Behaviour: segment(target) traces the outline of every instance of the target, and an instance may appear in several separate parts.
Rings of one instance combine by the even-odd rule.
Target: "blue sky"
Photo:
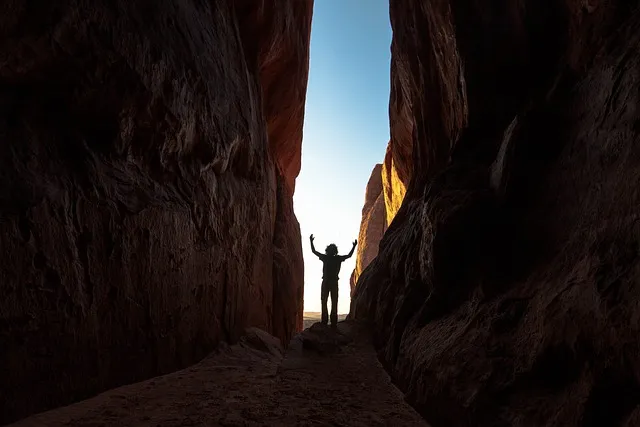
[[[336,243],[341,254],[345,254],[351,249],[351,243],[358,235],[366,184],[375,164],[382,162],[389,137],[388,105],[391,31],[388,12],[388,0],[315,0],[311,35],[310,64],[302,152],[302,168],[296,184],[294,208],[301,226],[305,272],[305,311],[320,311],[320,288],[323,264],[310,252],[309,235],[315,234],[316,249],[322,252],[328,243]],[[349,278],[355,264],[355,256],[343,263],[340,276],[339,313],[349,313]]]

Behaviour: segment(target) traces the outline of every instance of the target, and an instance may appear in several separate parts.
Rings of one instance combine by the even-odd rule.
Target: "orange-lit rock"
[[[382,177],[383,194],[385,209],[386,223],[390,224],[400,208],[406,192],[406,186],[408,182],[404,182],[401,180],[396,167],[396,162],[393,157],[392,141],[390,141],[387,148],[381,173]]]
[[[303,270],[299,229],[291,206],[294,183],[299,170],[312,4],[311,0],[194,2],[169,0],[157,4],[123,1],[56,0],[0,3],[0,177],[0,412],[0,422],[82,398],[115,386],[173,370],[199,360],[221,341],[233,341],[246,326],[257,326],[276,334],[284,343],[301,324]]]
[[[295,187],[295,180],[301,169],[301,149],[309,57],[308,54],[313,0],[274,2],[262,0],[237,0],[234,2],[238,14],[245,52],[251,72],[259,76],[263,95],[262,104],[267,123],[270,149],[278,165],[287,187],[292,194]]]
[[[381,356],[396,384],[432,426],[630,426],[638,424],[640,399],[640,348],[638,319],[640,315],[640,191],[640,125],[640,9],[635,1],[584,2],[567,1],[465,2],[406,0],[392,0],[392,88],[390,110],[392,136],[412,134],[411,163],[413,168],[404,201],[380,243],[380,253],[360,276],[352,304],[352,317],[372,321]]]
[[[358,278],[364,269],[376,256],[378,252],[378,246],[386,228],[386,221],[384,197],[382,189],[382,164],[377,164],[374,168],[372,172],[365,191],[365,202],[362,211],[362,217],[358,239],[358,243],[356,261],[355,267],[350,278],[351,292],[353,294]]]
[[[299,225],[293,210],[293,195],[295,188],[295,180],[300,172],[302,135],[309,61],[309,45],[313,0],[275,2],[247,0],[235,1],[245,53],[250,72],[258,76],[261,84],[263,112],[266,118],[270,153],[276,161],[277,191],[277,208],[273,244],[274,255],[273,270],[273,305],[271,309],[272,333],[283,340],[286,345],[294,332],[302,329],[303,313],[304,269]]]

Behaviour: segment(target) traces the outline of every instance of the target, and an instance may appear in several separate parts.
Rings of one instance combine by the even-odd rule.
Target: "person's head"
[[[325,252],[327,255],[334,256],[338,254],[338,249],[336,245],[332,243],[333,244],[330,244],[326,247]]]

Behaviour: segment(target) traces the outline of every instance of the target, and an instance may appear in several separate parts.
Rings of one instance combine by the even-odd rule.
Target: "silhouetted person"
[[[337,326],[338,279],[339,280],[338,274],[340,270],[342,262],[351,257],[357,244],[357,240],[354,240],[352,248],[348,255],[338,256],[338,247],[334,244],[329,244],[325,250],[325,254],[318,253],[314,246],[314,236],[310,234],[310,240],[312,251],[323,263],[323,278],[321,290],[322,315],[321,320],[322,324],[327,325],[327,301],[329,293],[331,294],[332,305],[331,306],[331,326]]]

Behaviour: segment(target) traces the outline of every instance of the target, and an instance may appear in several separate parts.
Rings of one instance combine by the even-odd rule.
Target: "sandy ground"
[[[18,422],[12,426],[154,426],[389,426],[427,426],[420,416],[403,400],[403,396],[392,384],[378,361],[366,334],[351,322],[341,322],[336,330],[316,324],[293,339],[284,357],[278,341],[262,331],[255,329],[248,330],[248,335],[237,345],[225,346],[196,365],[181,371],[111,390],[88,400],[33,416]]]

